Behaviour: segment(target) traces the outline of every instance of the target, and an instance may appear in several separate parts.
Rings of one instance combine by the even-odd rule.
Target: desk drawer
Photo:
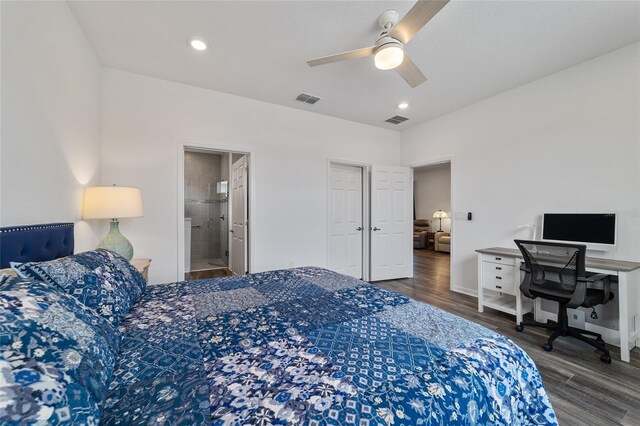
[[[509,294],[514,295],[516,294],[515,275],[517,271],[515,266],[488,262],[483,262],[483,280],[482,285],[484,288]]]
[[[517,260],[513,257],[509,257],[490,254],[483,254],[483,262],[488,262],[497,263],[505,265],[515,265],[516,261]]]

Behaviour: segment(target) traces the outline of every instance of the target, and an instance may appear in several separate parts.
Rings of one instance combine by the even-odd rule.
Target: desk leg
[[[635,270],[627,275],[627,280],[628,284],[634,291],[634,296],[630,303],[633,308],[630,313],[630,317],[632,318],[633,328],[635,336],[635,342],[633,340],[631,343],[631,349],[632,351],[635,343],[635,346],[640,347],[640,279],[640,270]]]
[[[523,317],[522,293],[518,290],[516,292],[516,325],[518,325],[522,323]]]
[[[542,317],[541,312],[542,311],[541,304],[541,299],[539,298],[535,298],[534,301],[534,309],[533,307],[534,313],[534,320],[540,322]]]
[[[630,353],[631,347],[629,339],[629,305],[635,302],[630,300],[629,299],[629,286],[627,273],[620,272],[618,276],[618,288],[619,321],[620,347],[621,359],[626,362],[630,362]]]
[[[482,265],[483,257],[482,253],[478,253],[477,257],[478,263],[478,312],[483,313],[484,309],[483,302],[483,287],[482,282],[483,284],[482,269],[483,271]]]
[[[523,320],[523,295],[520,289],[520,282],[521,274],[519,269],[517,269],[514,275],[514,285],[516,296],[516,325],[520,325]]]

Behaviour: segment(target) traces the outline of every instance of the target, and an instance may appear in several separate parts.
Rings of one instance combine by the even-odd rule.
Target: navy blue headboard
[[[9,268],[9,262],[47,261],[73,254],[74,246],[74,223],[52,223],[48,224],[5,227],[0,228],[0,268]]]

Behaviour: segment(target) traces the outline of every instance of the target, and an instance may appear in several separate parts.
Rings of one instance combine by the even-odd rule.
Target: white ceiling
[[[403,16],[412,6],[412,1],[322,1],[108,2],[92,1],[70,2],[70,6],[104,66],[211,89],[387,128],[402,130],[477,101],[561,70],[607,52],[640,40],[640,1],[457,1],[453,0],[407,45],[407,50],[428,78],[427,82],[413,90],[394,72],[376,70],[371,57],[310,68],[304,63],[308,59],[372,45],[379,30],[376,21],[381,12],[394,7]],[[197,52],[186,46],[189,36],[203,36],[211,46],[205,53]],[[320,97],[321,101],[313,106],[293,100],[301,91]],[[383,121],[396,114],[406,115],[411,120],[396,126]],[[409,102],[410,108],[401,112],[395,106],[401,101]]]

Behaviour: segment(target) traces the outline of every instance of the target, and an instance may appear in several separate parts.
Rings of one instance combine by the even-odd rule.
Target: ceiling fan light
[[[402,64],[404,57],[404,51],[402,45],[398,43],[390,43],[382,46],[377,50],[374,57],[374,61],[376,68],[383,70],[390,70],[395,68]]]

